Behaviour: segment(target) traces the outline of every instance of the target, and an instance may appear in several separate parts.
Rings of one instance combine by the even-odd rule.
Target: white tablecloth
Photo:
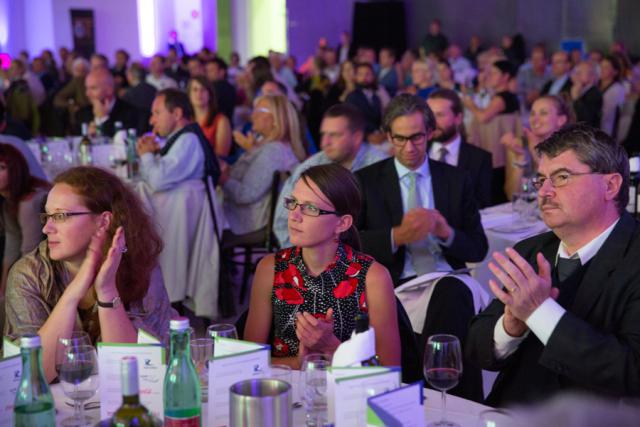
[[[447,419],[456,422],[462,427],[477,427],[480,413],[491,408],[471,401],[454,396],[447,395]],[[425,396],[424,409],[427,422],[431,422],[440,420],[442,412],[441,401],[441,396],[439,392],[429,389],[425,389]],[[73,408],[64,402],[72,403],[70,399],[66,398],[60,384],[56,384],[51,386],[57,412],[56,418],[58,426],[63,419],[71,416],[73,413]],[[298,403],[301,399],[300,380],[300,371],[293,371],[292,381],[293,389],[293,401]],[[293,426],[304,426],[305,414],[304,408],[293,409]],[[85,410],[87,415],[93,418],[95,423],[99,422],[100,410],[98,409]],[[208,426],[207,419],[208,410],[206,404],[202,405],[203,415],[203,426]],[[99,396],[95,396],[87,402],[99,401]]]
[[[518,223],[517,218],[512,209],[511,202],[484,209],[480,211],[482,224],[488,240],[489,248],[486,258],[480,263],[469,263],[468,266],[474,269],[471,274],[491,294],[488,284],[489,279],[495,278],[488,268],[488,263],[491,259],[492,253],[496,251],[504,251],[507,247],[511,247],[521,240],[543,232],[548,231],[548,229],[542,221],[538,219],[524,224]]]

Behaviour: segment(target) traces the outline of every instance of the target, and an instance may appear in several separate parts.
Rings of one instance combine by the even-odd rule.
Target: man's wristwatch
[[[116,308],[120,306],[122,304],[121,299],[118,295],[112,301],[108,302],[102,302],[98,300],[97,299],[97,304],[99,307],[106,308]]]

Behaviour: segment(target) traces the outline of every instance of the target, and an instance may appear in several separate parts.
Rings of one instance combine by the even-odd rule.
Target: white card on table
[[[5,336],[3,338],[3,358],[6,358],[21,354],[20,353],[20,349],[19,345],[10,338],[11,337]]]
[[[230,395],[229,388],[237,382],[250,379],[261,378],[268,374],[270,363],[270,346],[251,342],[218,337],[214,337],[214,357],[209,366],[209,392],[208,411],[209,427],[229,426],[229,407]]]
[[[398,388],[401,383],[401,371],[399,367],[392,367],[374,366],[372,367],[330,367],[327,373],[327,389],[328,417],[330,422],[334,423],[335,427],[348,426],[366,427],[367,399],[368,397]]]
[[[159,340],[154,336],[141,328],[138,329],[138,334],[137,343],[140,344],[161,344]]]
[[[121,376],[121,359],[126,356],[134,356],[138,359],[139,391],[141,403],[157,417],[162,419],[164,414],[163,405],[163,383],[166,370],[164,348],[157,344],[133,344],[105,343],[99,342],[98,346],[99,379],[101,419],[111,418],[112,414],[122,405]]]
[[[13,412],[16,393],[20,383],[22,364],[21,356],[19,356],[6,357],[0,361],[0,382],[3,386],[0,389],[0,426],[13,426]]]
[[[395,427],[421,427],[425,425],[425,416],[423,404],[424,399],[423,390],[424,386],[422,380],[418,382],[384,393],[373,396],[368,398],[367,419],[367,426],[376,427],[380,426]]]

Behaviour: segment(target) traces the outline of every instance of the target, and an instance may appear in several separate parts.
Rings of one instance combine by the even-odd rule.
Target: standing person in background
[[[421,47],[425,56],[427,57],[432,55],[437,56],[443,56],[449,44],[447,37],[441,32],[441,21],[438,19],[433,19],[430,24],[428,33],[425,36],[422,42]]]
[[[619,61],[615,56],[606,55],[600,63],[600,79],[598,87],[603,99],[601,124],[600,128],[615,139],[617,139],[617,129],[622,107],[625,101],[626,91],[621,81],[623,69]]]
[[[41,226],[39,216],[44,204],[49,187],[47,182],[32,175],[26,160],[19,150],[9,144],[0,144],[0,224],[4,230],[5,239],[0,277],[0,296],[5,294],[8,271],[12,264],[22,256],[34,249],[42,239]]]
[[[463,96],[463,103],[473,115],[473,120],[469,128],[469,138],[470,142],[492,153],[493,170],[492,179],[492,205],[507,201],[504,189],[505,181],[505,168],[510,166],[506,164],[506,149],[500,142],[501,136],[509,132],[519,135],[521,131],[519,102],[517,95],[508,90],[511,79],[515,76],[515,70],[512,64],[504,59],[495,62],[489,67],[487,77],[487,87],[494,92],[487,108],[479,108],[469,96]]]
[[[203,77],[196,77],[189,80],[187,87],[187,93],[194,110],[196,122],[199,124],[204,134],[215,153],[218,158],[225,159],[229,154],[231,147],[231,127],[228,118],[218,109],[216,93],[210,82]]]
[[[595,66],[591,61],[583,61],[576,66],[571,75],[572,86],[570,91],[577,122],[583,122],[597,129],[601,125],[603,101],[602,95],[597,86],[597,78]]]

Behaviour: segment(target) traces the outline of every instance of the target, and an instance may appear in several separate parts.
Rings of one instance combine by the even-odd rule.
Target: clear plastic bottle
[[[190,354],[190,334],[189,321],[186,317],[170,320],[170,355],[167,370],[164,381],[164,427],[195,427],[201,425],[201,392],[198,376]]]
[[[42,350],[40,336],[28,334],[23,336],[20,341],[22,364],[22,371],[20,384],[14,402],[14,427],[30,427],[34,426],[43,427],[55,427],[55,407],[53,398],[42,368]]]

